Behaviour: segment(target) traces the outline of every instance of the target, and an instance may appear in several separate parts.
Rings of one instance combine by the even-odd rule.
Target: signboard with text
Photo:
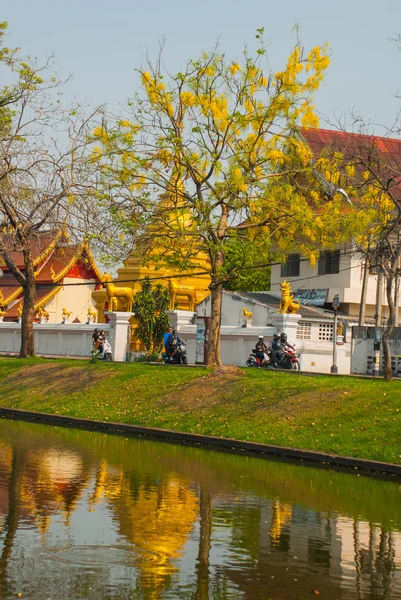
[[[307,306],[307,305],[318,306],[324,306],[327,297],[328,289],[302,289],[294,291],[294,299],[299,300],[301,304]]]
[[[206,364],[206,352],[207,330],[207,317],[197,317],[196,322],[196,357],[195,362],[198,364]]]

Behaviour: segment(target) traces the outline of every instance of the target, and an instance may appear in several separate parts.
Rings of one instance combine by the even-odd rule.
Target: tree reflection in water
[[[0,511],[2,518],[0,557],[0,598],[15,598],[19,591],[33,600],[55,596],[59,599],[88,598],[219,600],[309,597],[313,588],[325,598],[391,599],[401,596],[401,509],[399,483],[223,453],[108,435],[0,420]]]

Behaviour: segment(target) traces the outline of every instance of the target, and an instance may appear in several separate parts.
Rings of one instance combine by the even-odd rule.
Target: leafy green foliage
[[[169,326],[169,320],[165,311],[169,308],[169,291],[160,284],[153,286],[152,285],[148,276],[141,284],[141,290],[135,294],[133,310],[138,320],[138,324],[135,330],[136,335],[143,344],[149,353],[155,353],[162,351],[163,341],[163,335]]]

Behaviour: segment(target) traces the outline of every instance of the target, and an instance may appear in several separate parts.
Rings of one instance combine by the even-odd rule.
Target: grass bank
[[[401,382],[388,383],[381,380],[365,380],[347,377],[307,377],[289,373],[231,369],[209,372],[201,368],[182,368],[136,364],[93,364],[83,361],[29,359],[25,360],[0,358],[0,406],[42,412],[175,430],[334,453],[362,458],[401,463]]]

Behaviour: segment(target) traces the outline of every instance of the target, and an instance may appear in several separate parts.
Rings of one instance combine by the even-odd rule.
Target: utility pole
[[[364,326],[365,317],[366,305],[368,274],[368,259],[366,256],[363,266],[363,277],[361,295],[358,324],[360,326]]]
[[[378,268],[377,281],[376,296],[375,319],[375,327],[380,327],[382,324],[382,272],[379,264]]]
[[[338,373],[337,358],[337,312],[340,305],[340,298],[339,294],[336,294],[333,299],[334,320],[333,331],[333,363],[331,367],[330,372],[336,374]]]

